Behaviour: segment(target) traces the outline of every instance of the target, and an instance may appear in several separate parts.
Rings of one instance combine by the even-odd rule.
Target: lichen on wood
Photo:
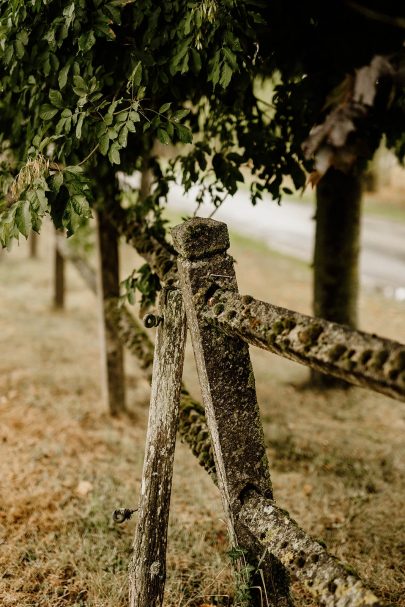
[[[242,497],[249,488],[253,487],[264,496],[272,497],[272,488],[248,347],[237,337],[230,338],[208,324],[202,316],[206,300],[222,284],[237,292],[237,287],[232,258],[225,253],[230,243],[226,225],[217,221],[194,218],[172,230],[173,239],[178,252],[179,282],[184,300],[206,414],[214,452],[218,482],[232,545],[242,548],[246,551],[245,557],[255,570],[258,562],[257,541],[237,520]],[[265,560],[263,578],[250,581],[252,586],[259,584],[267,593],[271,607],[287,607],[291,604],[288,577],[282,566],[270,556]],[[252,605],[263,604],[258,592],[252,599]]]
[[[150,407],[137,527],[132,558],[129,570],[130,578],[130,607],[162,607],[166,570],[166,548],[175,445],[176,438],[186,335],[186,320],[181,294],[176,291],[170,291],[162,308],[164,322],[157,328]]]
[[[113,328],[120,340],[125,346],[136,358],[141,369],[147,372],[149,377],[151,377],[153,361],[154,346],[143,327],[134,318],[125,305],[117,298],[111,298],[106,304],[106,313]]]
[[[227,288],[216,290],[205,306],[204,319],[231,336],[238,336],[246,342],[308,366],[313,369],[342,379],[353,384],[365,387],[403,401],[405,400],[405,346],[397,342],[356,330],[318,318],[308,316],[264,302],[242,296]]]
[[[264,550],[268,550],[272,554],[284,565],[291,575],[303,583],[324,607],[380,607],[384,604],[366,587],[352,569],[344,565],[328,553],[322,545],[303,531],[285,510],[278,508],[273,501],[267,499],[252,491],[245,496],[244,503],[238,515],[238,521],[247,527],[252,534],[259,540]]]

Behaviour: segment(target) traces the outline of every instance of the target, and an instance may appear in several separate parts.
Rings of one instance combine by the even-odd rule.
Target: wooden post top
[[[228,229],[226,224],[209,218],[202,218],[196,217],[190,219],[179,225],[174,227],[171,231],[175,247],[178,253],[183,257],[187,259],[197,259],[211,256],[216,253],[224,252],[230,247]]]

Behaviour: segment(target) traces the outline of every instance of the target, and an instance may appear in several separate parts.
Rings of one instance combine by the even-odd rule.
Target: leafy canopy
[[[153,158],[149,160],[159,181],[154,200],[145,206],[144,217],[156,201],[168,192],[168,181],[177,177],[179,169],[186,189],[197,183],[204,184],[216,204],[235,192],[247,167],[252,171],[251,190],[253,203],[266,191],[280,199],[285,175],[291,177],[295,188],[303,187],[312,162],[304,157],[302,146],[312,126],[323,121],[331,108],[347,102],[353,94],[353,85],[340,86],[355,70],[371,61],[376,53],[387,54],[400,65],[403,33],[393,16],[404,11],[391,2],[372,1],[373,17],[356,2],[308,0],[299,3],[282,0],[161,0],[12,0],[0,3],[0,85],[1,191],[0,240],[4,246],[20,234],[26,235],[31,228],[38,231],[45,213],[50,213],[56,225],[73,233],[83,218],[89,217],[94,196],[100,200],[107,179],[113,180],[117,170],[131,173],[152,149],[154,141],[190,144],[168,171],[163,172]],[[389,82],[388,87],[383,83],[368,116],[354,131],[362,131],[363,158],[369,157],[384,132],[400,158],[405,154],[403,82]],[[256,85],[257,79],[277,76],[272,99],[261,99]],[[381,9],[386,19],[374,17]]]
[[[99,166],[114,165],[125,171],[132,171],[137,161],[156,137],[164,144],[171,142],[191,143],[191,130],[184,121],[190,108],[202,98],[228,86],[234,72],[246,70],[246,58],[237,34],[243,32],[244,45],[252,46],[253,28],[238,26],[244,16],[246,24],[254,24],[255,12],[241,11],[234,0],[192,2],[181,0],[164,2],[124,0],[12,0],[0,6],[0,55],[1,75],[0,128],[3,158],[1,176],[3,196],[0,240],[4,245],[20,233],[26,236],[31,227],[38,231],[45,212],[50,212],[55,222],[73,233],[81,218],[90,215],[91,189],[86,170],[89,166],[94,174]]]

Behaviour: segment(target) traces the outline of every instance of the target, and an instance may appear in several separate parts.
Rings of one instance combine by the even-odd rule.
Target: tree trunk
[[[141,174],[140,191],[139,189],[141,203],[149,196],[151,188],[152,178],[153,177],[152,172],[148,166],[149,154],[145,154],[143,160],[143,164]]]
[[[56,240],[58,236],[58,232],[55,232],[54,262],[54,304],[55,308],[59,309],[63,309],[65,304],[65,261],[58,248]]]
[[[123,348],[107,316],[107,304],[109,299],[119,297],[119,267],[118,234],[106,215],[101,211],[98,215],[99,278],[99,287],[101,311],[100,319],[101,327],[102,386],[103,398],[113,416],[125,411],[125,393],[124,360]]]
[[[331,167],[320,181],[316,193],[316,231],[314,257],[314,271],[313,310],[315,316],[355,328],[357,324],[357,309],[359,274],[360,217],[361,216],[362,180],[360,175],[346,174]],[[312,383],[324,387],[340,387],[347,386],[346,382],[312,371]]]
[[[38,257],[38,241],[39,235],[35,232],[32,230],[30,235],[29,238],[29,254],[30,258],[35,259]]]

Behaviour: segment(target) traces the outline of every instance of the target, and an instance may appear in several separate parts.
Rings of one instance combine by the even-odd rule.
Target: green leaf
[[[172,119],[174,122],[178,122],[180,121],[191,112],[190,111],[189,109],[184,109],[176,111],[172,118]]]
[[[121,111],[116,117],[116,123],[124,122],[127,120],[128,116],[128,112],[126,111]]]
[[[117,143],[113,143],[110,148],[108,153],[108,157],[111,163],[111,164],[115,164],[119,165],[121,161],[120,158],[119,147]]]
[[[228,63],[224,63],[223,65],[220,82],[219,82],[224,89],[229,85],[231,79],[233,74],[233,70],[232,69],[229,65]]]
[[[63,183],[64,177],[63,179],[63,174],[60,170],[60,172],[58,172],[53,175],[52,176],[50,180],[50,185],[49,183],[51,189],[54,193],[58,193]]]
[[[157,134],[159,139],[161,143],[166,145],[170,143],[170,138],[168,134],[164,129],[158,128],[157,130]]]
[[[74,211],[80,216],[86,218],[92,215],[91,213],[88,201],[85,196],[81,195],[77,195],[72,197],[71,201]]]
[[[122,129],[119,135],[118,142],[124,149],[127,145],[128,131],[128,127],[125,125]]]
[[[129,115],[129,119],[133,121],[134,122],[140,122],[140,116],[138,112],[136,111],[130,111]]]
[[[39,113],[40,118],[44,120],[50,120],[57,114],[59,110],[49,104],[45,104],[41,106]]]
[[[161,114],[166,112],[171,107],[172,103],[170,101],[169,103],[165,103],[160,107],[158,112],[161,113]]]
[[[133,121],[129,120],[128,120],[126,124],[126,126],[129,132],[135,133],[136,131],[135,125],[134,125]]]
[[[142,65],[140,61],[139,61],[134,68],[129,78],[128,82],[129,86],[132,84],[138,87],[141,83],[142,77]]]
[[[108,130],[108,135],[111,140],[113,140],[117,139],[118,135],[118,132],[115,127],[110,127]]]
[[[59,73],[58,80],[59,87],[61,90],[66,86],[68,74],[70,69],[70,64],[67,64],[61,69]]]
[[[74,75],[73,78],[74,85],[73,89],[76,94],[80,97],[86,96],[88,93],[88,89],[86,83],[83,78],[79,75]]]
[[[103,120],[105,124],[105,125],[110,126],[113,122],[113,115],[109,113],[108,113],[104,116]]]
[[[22,59],[24,55],[25,51],[25,48],[22,42],[20,42],[22,41],[17,39],[15,42],[15,48],[16,54],[18,59]]]
[[[77,139],[79,139],[80,140],[82,132],[82,128],[84,119],[85,118],[85,114],[84,112],[80,114],[79,117],[76,127],[76,131],[75,131]]]
[[[195,74],[196,73],[200,72],[201,68],[202,68],[202,63],[200,55],[196,49],[192,48],[191,49],[191,55]]]
[[[83,169],[81,166],[77,165],[70,165],[66,167],[65,167],[64,171],[75,175],[83,173]]]
[[[175,126],[177,134],[178,137],[181,142],[186,143],[191,143],[192,141],[192,135],[191,130],[186,127],[185,126],[180,124],[176,124]]]
[[[25,200],[18,205],[15,215],[15,222],[18,229],[21,234],[26,238],[27,238],[32,225],[29,200]]]
[[[52,105],[58,109],[62,109],[64,106],[62,95],[60,91],[54,90],[51,89],[49,93],[49,99]]]
[[[223,47],[223,52],[225,57],[231,68],[235,71],[237,70],[237,65],[236,56],[229,48],[225,47]]]
[[[105,133],[100,139],[100,153],[105,156],[107,154],[110,144],[110,139],[108,135],[108,133]]]
[[[172,138],[174,134],[174,126],[172,122],[168,122],[166,125],[166,130],[170,138]]]
[[[78,42],[79,50],[83,52],[88,52],[94,45],[96,41],[95,36],[93,31],[89,31],[89,32],[82,34],[79,38]]]

